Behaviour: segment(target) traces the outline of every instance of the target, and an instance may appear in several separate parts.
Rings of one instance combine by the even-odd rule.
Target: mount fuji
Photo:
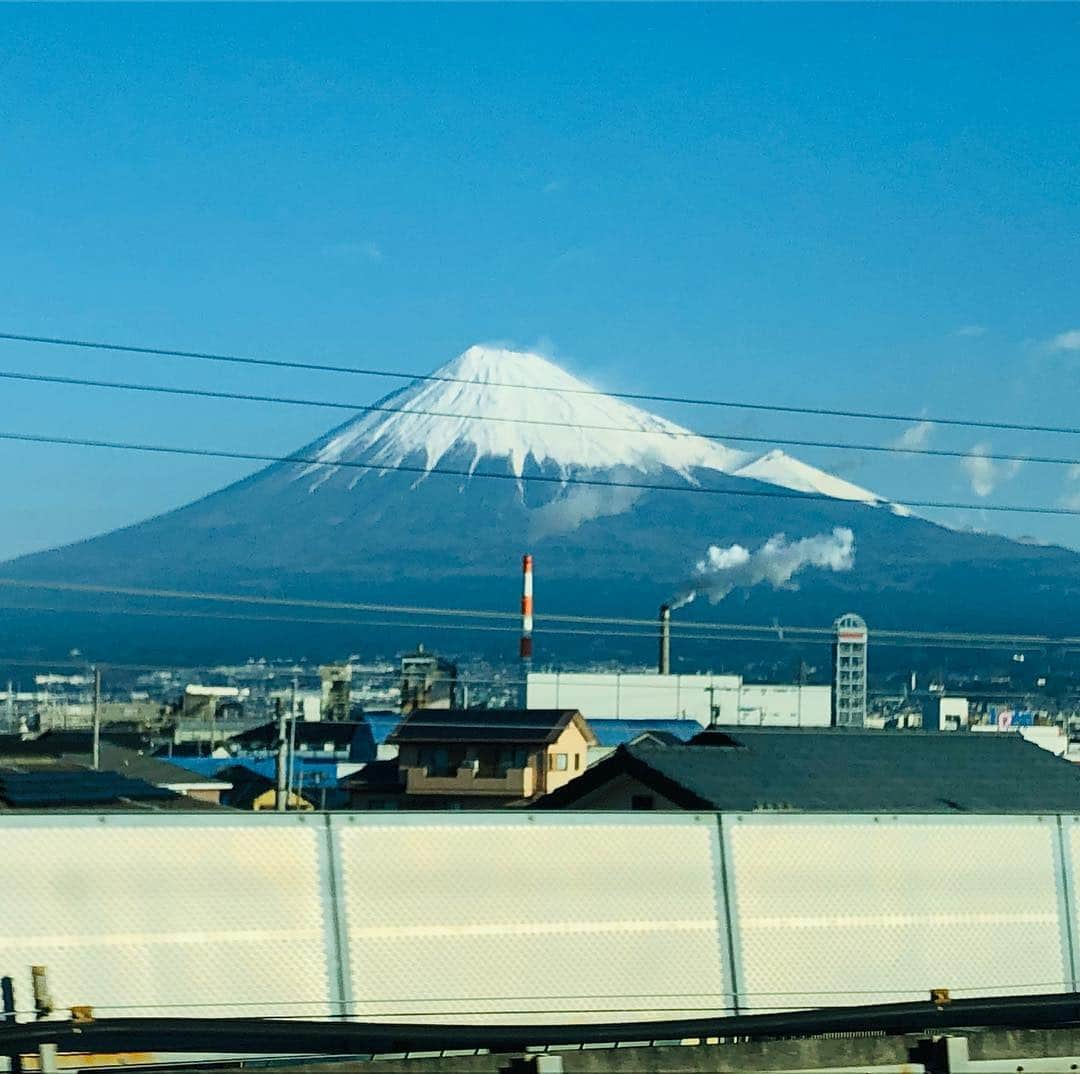
[[[476,345],[428,377],[410,383],[283,461],[180,509],[83,542],[22,557],[0,567],[3,578],[65,585],[64,604],[82,617],[78,630],[143,650],[181,630],[240,652],[268,643],[287,653],[306,652],[304,638],[325,634],[353,650],[395,636],[385,616],[366,619],[354,609],[326,610],[321,601],[514,610],[521,553],[533,552],[537,569],[538,652],[597,651],[603,639],[543,637],[543,612],[652,619],[659,603],[694,591],[726,599],[720,608],[700,599],[680,613],[688,618],[827,627],[843,611],[859,611],[874,627],[1037,633],[1069,631],[1080,588],[1080,555],[1061,548],[1024,544],[992,535],[957,532],[914,516],[900,505],[775,449],[759,456],[733,449],[594,389],[540,355]],[[70,592],[80,585],[246,595],[271,607],[239,609],[225,601],[173,602],[179,618],[170,625],[138,616],[163,604],[146,596]],[[21,629],[31,641],[60,597],[49,589],[29,590]],[[814,550],[831,535],[842,535],[846,557],[835,561]],[[513,625],[487,648],[513,653]],[[321,603],[318,611],[279,607],[278,598]],[[471,648],[463,633],[444,647]],[[329,627],[319,618],[348,621],[348,626]]]

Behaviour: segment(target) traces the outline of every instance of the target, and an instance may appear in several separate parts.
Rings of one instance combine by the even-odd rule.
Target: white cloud
[[[1080,465],[1072,465],[1066,473],[1063,492],[1058,501],[1059,505],[1071,510],[1080,510]]]
[[[891,442],[889,446],[902,450],[919,450],[926,447],[934,428],[934,423],[924,420],[906,429],[901,435]]]
[[[837,527],[829,534],[822,534],[791,542],[781,533],[773,536],[754,552],[737,543],[727,547],[709,546],[705,558],[696,563],[693,581],[676,601],[676,607],[689,602],[698,594],[706,596],[713,602],[718,602],[738,587],[749,588],[765,581],[776,589],[794,589],[793,576],[808,567],[838,572],[850,571],[854,566],[855,544],[853,532],[849,528]]]
[[[1080,329],[1072,329],[1060,333],[1051,339],[1048,343],[1049,348],[1054,351],[1080,351]]]
[[[1002,483],[1015,477],[1023,464],[1017,460],[998,462],[988,457],[992,445],[985,441],[974,445],[970,452],[960,463],[969,480],[972,492],[979,497],[987,497]]]
[[[564,181],[560,180],[551,180],[543,186],[542,191],[545,194],[552,194],[562,191],[565,187]]]
[[[986,326],[979,324],[969,324],[957,328],[953,334],[958,337],[975,338],[981,337],[987,334],[988,330]]]

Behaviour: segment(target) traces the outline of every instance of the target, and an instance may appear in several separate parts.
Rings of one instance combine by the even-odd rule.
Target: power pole
[[[93,770],[100,770],[100,741],[101,723],[100,712],[101,690],[101,675],[100,668],[95,666],[93,670],[94,676],[93,709]]]
[[[285,711],[282,699],[279,697],[274,700],[277,720],[278,744],[276,762],[276,788],[275,809],[279,812],[286,812],[288,799],[287,786],[288,758],[288,744]]]
[[[287,783],[288,795],[290,799],[294,792],[295,765],[297,706],[297,679],[295,676],[292,681],[290,711],[290,727],[288,761],[288,772]]]

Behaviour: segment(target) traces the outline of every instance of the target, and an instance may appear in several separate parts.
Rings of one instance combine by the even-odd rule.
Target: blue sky
[[[1080,286],[1080,100],[1076,54],[1080,9],[1072,5],[728,6],[0,6],[0,329],[427,371],[481,339],[538,345],[602,388],[1080,426]],[[7,499],[0,557],[92,534],[184,502],[246,472],[239,464],[0,444]],[[0,429],[288,452],[340,420],[340,413],[1,384]],[[1080,497],[1080,472],[1028,463],[1017,470],[824,450],[800,455],[889,496],[1050,505]],[[373,380],[210,366],[0,344],[0,368],[373,401],[393,385]],[[703,431],[887,443],[904,429],[875,423],[656,407]],[[928,446],[1080,456],[1080,437],[928,430]],[[976,514],[950,520],[1080,546],[1079,520]]]

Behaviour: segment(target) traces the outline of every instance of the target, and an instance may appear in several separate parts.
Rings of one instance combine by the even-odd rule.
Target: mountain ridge
[[[789,547],[845,528],[853,532],[853,562],[842,569],[763,573],[781,583],[737,586],[718,611],[701,600],[685,610],[687,620],[726,618],[821,626],[848,610],[860,611],[875,626],[1041,633],[1068,628],[1080,589],[1080,555],[1054,546],[1021,544],[999,536],[958,532],[907,514],[903,507],[777,450],[752,456],[604,395],[540,356],[489,348],[471,348],[429,379],[411,383],[323,435],[296,455],[319,462],[277,462],[183,507],[111,533],[9,561],[0,572],[10,578],[260,594],[283,598],[510,609],[516,607],[520,554],[536,555],[539,621],[545,610],[644,617],[695,581],[695,565],[708,559],[708,549],[740,546],[752,555],[782,533]],[[82,610],[137,608],[139,601],[76,601]],[[619,482],[672,488],[618,488]],[[341,464],[352,461],[374,468],[362,472]],[[490,480],[481,475],[494,469],[506,479]],[[447,476],[447,468],[473,476]]]

